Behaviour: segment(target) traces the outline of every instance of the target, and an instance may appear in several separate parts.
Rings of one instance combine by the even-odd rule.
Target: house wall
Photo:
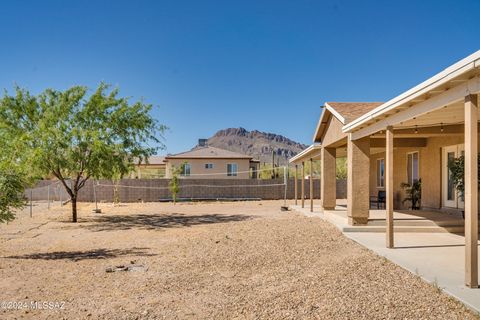
[[[191,177],[180,177],[183,179],[189,179],[193,178],[198,179],[249,179],[250,159],[168,159],[166,166],[166,178],[171,178],[172,174],[172,166],[178,167],[179,166],[186,162],[191,165]],[[238,173],[237,176],[227,176],[227,163],[237,163],[237,171],[242,173]],[[208,163],[213,163],[213,169],[206,169],[204,165]]]
[[[322,139],[322,144],[324,147],[328,147],[328,146],[337,142],[347,137],[347,136],[342,130],[343,125],[336,117],[332,116],[331,116],[325,133]]]
[[[149,164],[147,165],[138,165],[136,166],[134,171],[131,172],[130,177],[130,178],[134,179],[149,178],[161,178],[165,177],[166,164],[162,164],[154,165]]]
[[[402,200],[405,196],[404,191],[401,189],[400,184],[407,181],[407,153],[417,151],[419,151],[419,175],[422,180],[422,207],[428,209],[442,209],[442,148],[448,146],[465,143],[462,135],[441,136],[428,138],[426,147],[408,148],[394,148],[394,209],[408,209],[408,203],[402,205]],[[384,188],[377,188],[377,159],[385,158],[385,152],[374,154],[370,156],[370,196],[377,196],[379,190],[384,190]]]
[[[437,209],[442,208],[442,147],[464,143],[464,138],[461,134],[456,136],[435,137],[427,139],[427,145],[420,156],[420,165],[422,172],[422,207]]]
[[[422,158],[422,147],[410,147],[408,148],[394,148],[394,159],[393,163],[394,169],[393,181],[394,191],[394,209],[408,209],[408,203],[402,205],[402,201],[405,197],[405,193],[401,187],[401,182],[407,182],[407,153],[418,151],[420,156],[419,175],[423,181]],[[377,188],[377,160],[382,158],[385,159],[385,151],[380,153],[377,153],[370,156],[370,196],[377,196],[379,190],[385,190],[385,188]]]

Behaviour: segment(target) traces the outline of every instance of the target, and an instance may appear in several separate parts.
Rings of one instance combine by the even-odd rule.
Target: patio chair
[[[381,209],[381,204],[383,204],[382,208],[385,209],[386,203],[386,192],[387,191],[379,190],[377,196],[370,196],[370,207],[372,207],[372,205],[376,204],[377,209]]]

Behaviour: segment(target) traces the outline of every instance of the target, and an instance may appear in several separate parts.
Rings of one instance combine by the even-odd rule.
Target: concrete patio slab
[[[346,209],[344,205],[337,206],[335,210],[323,212],[319,206],[314,206],[314,212],[310,212],[309,208],[302,208],[298,206],[291,206],[292,209],[301,212],[310,217],[319,217],[333,224],[349,238],[353,240],[407,270],[419,276],[428,282],[433,284],[460,301],[473,310],[480,313],[480,288],[472,289],[465,286],[464,281],[465,239],[461,234],[448,233],[400,232],[394,234],[395,242],[395,249],[386,248],[385,232],[349,232],[346,216]],[[373,210],[372,217],[379,218],[386,213],[381,210]],[[395,224],[397,219],[408,218],[405,213],[395,212]],[[362,226],[367,229],[370,226]]]

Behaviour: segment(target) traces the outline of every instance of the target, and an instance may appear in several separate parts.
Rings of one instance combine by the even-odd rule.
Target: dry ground
[[[126,204],[119,207],[103,204],[103,214],[92,214],[92,204],[81,204],[79,224],[69,223],[69,207],[61,207],[57,204],[48,212],[43,203],[34,206],[34,218],[29,218],[27,209],[14,223],[0,226],[0,301],[41,302],[65,302],[64,309],[36,310],[27,307],[20,310],[0,309],[0,318],[69,319],[255,319],[475,319],[475,315],[434,287],[346,238],[332,226],[317,218],[307,218],[296,213],[279,211],[281,202],[260,202],[165,204],[160,203]],[[106,273],[105,269],[110,266],[132,263],[148,266],[148,271]]]

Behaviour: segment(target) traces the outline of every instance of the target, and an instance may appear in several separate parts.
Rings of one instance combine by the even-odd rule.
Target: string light
[[[440,130],[443,134],[444,130],[443,123],[441,123],[441,128]]]
[[[418,134],[418,127],[419,126],[415,125],[415,132],[414,130],[415,134]]]

